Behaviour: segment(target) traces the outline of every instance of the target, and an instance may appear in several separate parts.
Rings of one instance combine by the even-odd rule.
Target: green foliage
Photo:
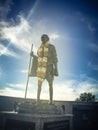
[[[96,96],[91,93],[89,93],[83,92],[85,93],[81,93],[79,98],[76,98],[76,101],[80,101],[91,102],[95,102],[96,100]]]

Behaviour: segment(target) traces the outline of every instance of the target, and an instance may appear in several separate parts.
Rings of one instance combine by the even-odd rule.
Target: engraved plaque
[[[62,120],[58,121],[48,122],[44,123],[44,130],[69,130],[69,121],[67,120]]]

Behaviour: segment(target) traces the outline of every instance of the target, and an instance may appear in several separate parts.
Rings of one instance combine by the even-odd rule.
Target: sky
[[[80,94],[85,92],[89,92],[93,94],[98,98],[98,8],[98,4],[97,0],[0,0],[0,95],[9,96],[20,97],[24,98],[27,80],[29,63],[30,59],[30,52],[32,43],[33,45],[33,50],[36,55],[36,53],[38,48],[41,42],[40,38],[42,34],[48,34],[50,38],[50,42],[55,46],[57,52],[58,62],[58,68],[59,76],[54,78],[54,86],[53,84],[54,92],[54,100],[70,101],[74,101]],[[37,77],[30,77],[28,87],[27,94],[27,98],[36,99],[37,89]],[[47,81],[45,80],[43,84],[41,95],[41,99],[49,99],[49,90]]]

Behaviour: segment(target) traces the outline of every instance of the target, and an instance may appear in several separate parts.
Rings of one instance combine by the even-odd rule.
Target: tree
[[[81,101],[92,102],[96,101],[96,96],[91,93],[89,93],[83,92],[85,93],[81,93],[79,98],[76,98],[76,101]]]

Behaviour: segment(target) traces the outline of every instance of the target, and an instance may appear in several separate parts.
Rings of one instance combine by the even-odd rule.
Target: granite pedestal
[[[37,104],[35,103],[37,102],[31,102],[33,103],[29,102],[24,102],[20,104],[19,105],[17,108],[18,113],[27,113],[31,114],[29,113],[34,114],[32,113],[41,114],[51,114],[55,115],[53,114],[57,115],[61,115],[61,110],[60,106],[56,105],[54,104],[56,103],[51,104],[47,103],[41,103],[41,102]]]
[[[73,118],[72,114],[62,114],[62,113],[59,106],[57,106],[54,104],[49,105],[51,104],[44,103],[37,105],[35,103],[31,104],[27,102],[25,103],[20,104],[19,108],[17,112],[13,111],[7,112],[9,111],[2,111],[0,114],[1,127],[0,129],[3,130],[72,130],[73,127],[72,122],[72,118]]]

